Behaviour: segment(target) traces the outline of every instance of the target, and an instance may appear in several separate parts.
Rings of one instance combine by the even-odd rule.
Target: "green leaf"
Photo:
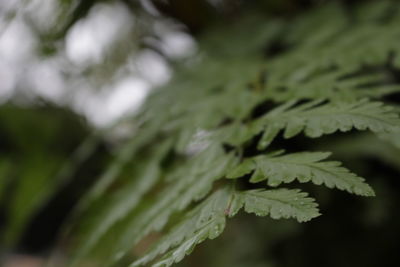
[[[190,253],[194,246],[208,238],[213,239],[222,233],[225,225],[225,211],[228,205],[230,198],[230,194],[229,190],[225,188],[215,192],[195,208],[189,212],[187,212],[183,219],[156,243],[155,246],[142,257],[131,265],[132,267],[142,265],[147,263],[154,259],[159,255],[164,253],[171,249],[162,259],[152,266],[169,266],[176,262],[180,261],[185,255]]]
[[[294,218],[300,222],[306,222],[320,215],[317,206],[313,198],[308,197],[308,194],[297,189],[290,190],[288,189],[273,189],[271,190],[257,189],[255,190],[249,190],[236,193],[233,202],[236,207],[244,206],[244,210],[249,213],[254,213],[258,216],[264,216],[269,215],[272,219],[290,218]]]
[[[323,161],[332,153],[326,152],[302,152],[275,156],[262,155],[247,159],[237,166],[230,174],[230,178],[236,178],[240,177],[244,170],[248,173],[254,171],[250,179],[251,182],[255,183],[266,180],[269,186],[277,186],[283,183],[290,183],[296,180],[303,183],[311,181],[313,183],[319,185],[323,184],[330,188],[337,188],[341,190],[345,190],[351,193],[364,196],[374,196],[374,192],[370,186],[366,184],[364,179],[351,172],[347,169],[341,166],[341,163],[337,161]]]
[[[254,161],[252,160],[244,160],[243,162],[236,166],[230,171],[227,174],[227,178],[235,178],[243,176],[250,173],[251,172],[256,168],[256,165]]]
[[[162,266],[167,267],[177,262],[181,261],[186,255],[190,253],[196,245],[207,239],[213,239],[221,234],[225,226],[226,220],[226,216],[232,217],[243,207],[246,212],[250,213],[254,213],[259,216],[269,216],[274,219],[289,218],[294,218],[301,222],[305,222],[319,216],[317,205],[312,198],[307,197],[307,193],[302,192],[298,190],[279,189],[273,190],[259,190],[237,191],[226,187],[215,192],[195,208],[187,213],[181,221],[176,225],[165,235],[142,257],[129,266],[134,267],[147,264],[153,260],[159,255],[165,254],[151,266]]]
[[[392,107],[386,106],[379,102],[371,102],[366,99],[354,102],[331,102],[321,105],[321,100],[312,101],[293,108],[287,108],[287,103],[284,109],[277,107],[280,110],[272,111],[256,121],[251,127],[254,129],[263,129],[264,133],[258,145],[259,149],[263,149],[269,145],[280,131],[283,130],[283,134],[285,138],[291,138],[304,131],[305,135],[312,138],[316,138],[326,134],[331,134],[337,131],[346,132],[354,128],[358,130],[368,130],[379,133],[396,131],[400,126],[400,120],[398,114],[394,111]]]
[[[211,190],[213,182],[218,179],[223,178],[228,168],[231,166],[233,158],[231,154],[225,154],[218,145],[214,145],[201,152],[193,158],[186,165],[180,166],[185,170],[192,170],[190,173],[178,172],[184,176],[176,178],[155,197],[153,205],[131,218],[127,218],[125,234],[117,238],[112,254],[114,255],[109,264],[118,260],[122,257],[136,244],[150,232],[161,230],[166,224],[173,213],[183,210],[192,202],[202,199]]]

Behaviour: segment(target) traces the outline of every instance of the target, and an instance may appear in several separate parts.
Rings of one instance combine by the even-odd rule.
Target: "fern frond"
[[[279,103],[291,100],[310,99],[329,99],[337,101],[356,101],[365,97],[377,99],[382,98],[383,96],[395,93],[400,92],[400,85],[386,82],[391,79],[386,73],[373,73],[367,72],[357,75],[349,75],[353,74],[347,70],[335,69],[337,70],[329,70],[329,67],[327,71],[323,71],[304,81],[291,84],[269,84],[269,88],[266,89],[269,93],[268,99],[269,98]],[[369,86],[373,83],[373,87]]]
[[[185,256],[191,252],[197,244],[203,241],[207,238],[211,239],[215,238],[220,234],[223,229],[225,225],[225,218],[220,216],[211,221],[205,226],[187,239],[181,244],[168,253],[152,266],[155,267],[167,267],[182,260]]]
[[[84,240],[77,245],[77,255],[75,255],[75,259],[83,258],[93,247],[104,234],[118,221],[125,217],[137,207],[145,194],[160,180],[161,174],[160,162],[165,156],[171,146],[170,140],[168,140],[158,146],[154,151],[153,157],[149,159],[143,159],[143,161],[136,162],[140,167],[138,173],[135,173],[137,177],[120,192],[116,197],[111,199],[105,206],[104,211],[99,214],[99,223],[95,225],[86,231]]]
[[[133,156],[140,157],[141,149],[147,150],[149,144],[160,145],[159,137],[172,143],[164,152],[154,152],[163,156],[145,163],[135,189],[126,190],[136,195],[137,199],[127,195],[102,209],[102,221],[88,233],[81,245],[81,253],[76,257],[78,262],[93,251],[105,258],[103,266],[115,266],[136,245],[152,232],[159,232],[161,236],[147,253],[131,265],[169,266],[181,260],[199,243],[218,236],[224,228],[227,218],[233,216],[242,209],[246,212],[274,218],[293,218],[302,223],[319,215],[317,204],[307,194],[296,189],[265,189],[265,183],[271,187],[294,182],[310,182],[364,196],[374,196],[374,191],[363,179],[344,167],[337,161],[328,160],[329,152],[302,152],[287,154],[283,152],[264,154],[263,150],[274,141],[278,147],[277,136],[281,133],[286,140],[302,133],[307,137],[316,138],[330,134],[355,130],[364,131],[368,130],[398,145],[400,127],[399,110],[381,102],[387,100],[387,95],[400,91],[394,68],[400,66],[399,31],[400,16],[391,15],[383,22],[378,19],[392,4],[381,4],[376,11],[372,6],[366,13],[357,9],[352,23],[341,5],[328,4],[290,22],[259,19],[250,33],[247,27],[225,33],[225,29],[199,41],[199,57],[190,64],[177,70],[171,82],[161,90],[155,90],[139,117],[145,122],[137,132],[135,139],[103,176],[82,203],[85,208],[98,200],[115,183],[120,182],[118,175]],[[360,149],[368,139],[353,142],[359,135],[351,135],[351,142],[359,153],[373,154],[379,144]],[[257,189],[242,191],[234,189],[236,183],[244,182],[247,176]],[[94,246],[109,237],[113,246],[103,255]],[[239,42],[226,45],[222,40],[230,40],[237,36],[249,36],[249,47]],[[387,154],[386,147],[381,147],[378,152],[397,165],[396,153]],[[283,50],[263,58],[265,47],[273,48],[277,44]],[[136,184],[121,180],[123,186]],[[349,153],[345,144],[342,154]]]
[[[297,107],[292,108],[288,108],[286,103],[285,108],[280,107],[272,111],[256,121],[250,126],[254,129],[263,129],[264,133],[258,145],[258,149],[263,149],[269,145],[280,131],[284,130],[283,136],[286,138],[291,138],[303,131],[307,137],[314,138],[333,133],[337,131],[346,132],[354,128],[358,130],[370,130],[373,132],[390,132],[394,131],[400,127],[400,120],[397,113],[393,112],[393,108],[384,105],[380,102],[371,102],[364,99],[359,101],[350,103],[342,102],[331,102],[321,105],[321,101],[318,100],[303,104]]]
[[[225,213],[230,197],[230,190],[226,189],[223,189],[215,192],[193,210],[187,213],[180,223],[179,223],[158,241],[155,247],[143,257],[131,265],[132,267],[142,265],[147,263],[154,259],[159,255],[164,253],[172,248],[174,249],[153,266],[169,266],[173,263],[181,260],[186,254],[190,253],[193,247],[197,244],[208,238],[212,239],[218,236],[223,231],[225,224]]]
[[[326,152],[302,152],[298,153],[287,154],[275,156],[262,155],[247,159],[233,169],[227,176],[229,178],[237,178],[249,173],[253,172],[249,181],[255,183],[266,180],[269,186],[277,186],[283,183],[290,183],[296,180],[302,183],[310,181],[317,185],[323,184],[329,188],[337,188],[341,190],[345,190],[351,193],[364,196],[373,196],[374,192],[370,186],[364,182],[364,179],[352,173],[347,169],[341,166],[341,163],[337,161],[323,161],[332,153]]]
[[[214,193],[193,210],[187,213],[185,217],[160,240],[156,243],[154,247],[141,258],[130,265],[131,267],[135,267],[149,263],[159,255],[164,254],[162,258],[156,261],[152,266],[157,267],[162,266],[167,267],[182,260],[185,256],[191,252],[196,245],[202,242],[206,239],[211,239],[215,238],[221,234],[225,226],[226,220],[226,216],[232,217],[242,208],[249,213],[254,213],[259,216],[269,216],[274,219],[289,218],[294,218],[301,222],[305,222],[320,215],[316,204],[313,198],[308,197],[308,194],[296,189],[292,190],[286,189],[258,190],[237,191],[226,187]]]
[[[170,184],[154,199],[154,205],[136,215],[131,221],[127,222],[126,230],[124,235],[119,237],[114,247],[116,257],[112,260],[117,260],[125,254],[131,247],[135,245],[144,237],[152,231],[157,231],[163,228],[168,221],[169,217],[175,212],[185,209],[192,201],[196,201],[204,197],[211,189],[214,181],[223,177],[234,160],[232,156],[224,153],[220,147],[216,146],[211,146],[191,160],[191,163],[183,166],[191,175],[186,175],[182,172],[183,177],[179,177],[176,181],[172,180]],[[192,172],[188,171],[193,168],[197,171]]]
[[[303,131],[307,137],[316,138],[323,135],[332,134],[338,131],[345,132],[355,129],[360,130],[369,130],[376,133],[386,133],[397,132],[400,128],[400,121],[398,113],[393,107],[385,105],[381,102],[371,101],[364,99],[358,101],[346,102],[330,102],[323,104],[324,100],[319,99],[295,106],[297,101],[289,101],[270,111],[261,117],[247,124],[240,122],[235,122],[230,125],[218,129],[215,134],[217,140],[239,146],[261,132],[262,136],[258,144],[258,149],[263,150],[273,141],[280,131],[283,131],[284,138],[292,138]]]
[[[274,219],[278,219],[285,218],[283,219],[294,218],[300,222],[306,222],[320,215],[317,207],[318,207],[313,198],[308,197],[308,194],[297,189],[274,189],[270,190],[256,189],[255,190],[251,190],[236,192],[232,204],[236,209],[232,211],[232,215],[243,206],[245,212],[254,213],[259,216],[269,216]]]

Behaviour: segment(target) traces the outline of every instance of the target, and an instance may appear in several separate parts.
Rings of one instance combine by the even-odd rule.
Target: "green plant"
[[[131,267],[151,263],[155,266],[169,266],[180,261],[198,244],[207,239],[214,239],[222,233],[228,218],[233,217],[242,209],[246,212],[275,219],[294,218],[301,222],[306,222],[320,215],[315,199],[296,187],[306,182],[346,191],[360,196],[373,196],[374,192],[364,179],[351,172],[337,161],[329,160],[330,152],[310,151],[298,151],[286,141],[300,142],[299,136],[315,139],[334,134],[341,138],[340,132],[371,131],[380,138],[397,143],[400,130],[399,107],[390,101],[390,95],[400,91],[397,72],[400,65],[400,51],[398,44],[400,37],[398,2],[381,1],[375,3],[354,7],[349,13],[339,4],[326,5],[292,20],[278,20],[253,14],[230,29],[218,29],[201,38],[199,55],[176,69],[175,75],[170,83],[153,94],[137,117],[137,128],[131,141],[124,147],[108,170],[79,205],[76,213],[81,215],[81,222],[69,230],[81,234],[72,251],[72,266],[80,266],[87,259],[96,259],[104,266],[114,265],[124,260],[131,261],[128,251],[140,243],[152,243],[151,248],[132,262]],[[155,237],[150,237],[153,232],[160,233]]]

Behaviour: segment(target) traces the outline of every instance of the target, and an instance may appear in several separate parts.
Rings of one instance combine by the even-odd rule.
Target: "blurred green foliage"
[[[397,213],[400,163],[399,96],[400,87],[399,4],[395,1],[232,1],[150,1],[160,14],[154,15],[139,2],[124,0],[124,4],[141,22],[133,49],[148,49],[144,38],[155,35],[151,24],[168,18],[177,21],[197,40],[198,52],[189,58],[169,62],[174,71],[171,81],[154,91],[138,114],[114,125],[115,129],[126,124],[131,126],[129,134],[121,139],[110,137],[109,131],[92,130],[80,116],[65,108],[35,103],[27,106],[4,104],[0,107],[0,177],[1,243],[5,251],[52,252],[49,266],[129,266],[133,262],[185,266],[280,266],[395,266],[400,217]],[[41,35],[44,46],[57,53],[57,45],[80,19],[84,18],[99,1],[61,1],[57,23],[50,32]],[[245,211],[278,219],[292,217],[304,222],[318,215],[314,197],[320,205],[322,216],[305,224],[284,220],[277,221],[241,213],[229,220],[243,205]],[[361,198],[307,183],[322,184],[361,195],[373,195],[371,190],[361,177],[365,177],[375,192],[376,198]],[[294,154],[303,151],[332,151],[332,159],[314,158],[312,153]],[[107,73],[124,60],[111,60],[97,67]],[[213,239],[225,228],[224,234],[217,239],[197,246],[193,253],[180,262],[198,244],[208,238]],[[337,165],[337,159],[358,176]],[[312,197],[299,193],[297,189],[310,193]],[[251,194],[267,198],[252,199]]]

